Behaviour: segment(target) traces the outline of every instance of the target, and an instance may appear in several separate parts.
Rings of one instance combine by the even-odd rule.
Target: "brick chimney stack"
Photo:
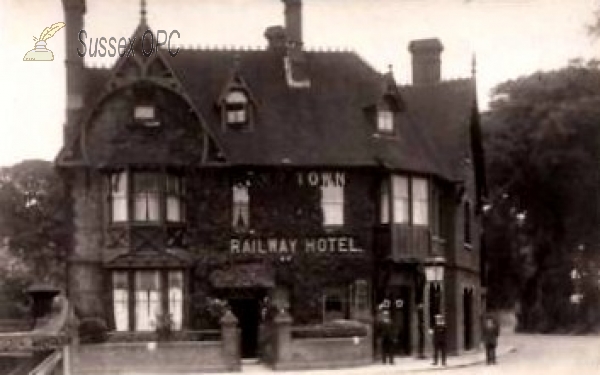
[[[410,43],[408,48],[412,55],[412,81],[413,85],[429,85],[438,83],[441,79],[441,53],[443,50],[443,46],[438,38],[433,38],[431,39],[427,39],[415,40]]]
[[[77,118],[83,107],[83,100],[85,84],[85,75],[84,58],[78,55],[77,48],[82,50],[82,46],[78,39],[78,34],[84,27],[84,18],[86,10],[85,0],[62,0],[64,14],[66,46],[66,58],[65,62],[66,66],[67,102],[67,107],[66,122],[63,135],[63,142],[67,143],[71,138],[73,134]]]
[[[285,5],[285,29],[289,44],[294,47],[300,47],[303,45],[302,36],[302,0],[282,0]]]

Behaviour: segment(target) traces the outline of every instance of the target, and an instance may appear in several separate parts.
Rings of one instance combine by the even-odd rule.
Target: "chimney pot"
[[[285,16],[285,28],[288,40],[289,43],[294,46],[302,46],[303,43],[302,38],[302,0],[281,0],[284,2],[285,8],[284,12]]]
[[[264,35],[268,42],[268,48],[271,50],[281,50],[285,49],[286,45],[286,34],[285,29],[281,26],[270,26],[265,30]]]
[[[415,41],[410,42],[408,49],[412,55],[412,79],[413,85],[425,85],[438,83],[441,79],[441,53],[443,50],[443,46],[439,39],[435,38],[431,38],[429,39],[413,40]]]

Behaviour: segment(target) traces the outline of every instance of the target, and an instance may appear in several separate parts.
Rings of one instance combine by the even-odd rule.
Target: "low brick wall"
[[[78,345],[70,348],[71,364],[71,373],[75,375],[112,374],[116,375],[135,372],[148,373],[194,373],[207,371],[214,372],[230,371],[224,356],[221,341],[182,341],[174,342],[144,343],[140,342],[130,343],[110,343]],[[157,346],[151,348],[152,343]]]
[[[354,339],[350,338],[315,338],[293,339],[289,348],[288,359],[275,364],[275,370],[310,369],[325,369],[360,366],[367,365],[373,363],[372,344],[369,336]]]
[[[230,367],[223,353],[222,341],[182,341],[180,342],[169,342],[147,343],[138,342],[89,344],[73,346],[70,349],[71,370],[73,375],[117,374],[126,374],[135,372],[146,373],[181,373],[222,372],[234,370]]]
[[[291,328],[291,318],[285,316],[276,320],[277,327],[276,340],[276,354],[273,368],[277,370],[324,369],[350,367],[366,365],[373,362],[373,348],[371,328],[365,325],[361,335],[342,337],[297,337],[293,330],[306,333],[306,329],[299,327]]]

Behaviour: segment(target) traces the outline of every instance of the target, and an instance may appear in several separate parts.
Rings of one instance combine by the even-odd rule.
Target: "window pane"
[[[387,181],[383,181],[381,188],[380,211],[380,222],[383,223],[388,223],[389,221],[389,190]]]
[[[412,202],[413,214],[413,223],[416,225],[429,225],[429,201],[428,182],[426,179],[418,178],[413,178],[412,181],[412,190],[413,198]]]
[[[387,110],[380,110],[378,113],[378,130],[390,132],[393,131],[393,114],[391,111]]]
[[[124,172],[118,172],[120,173],[115,173],[110,176],[111,190],[111,213],[113,222],[122,222],[128,220],[127,211],[127,174]]]
[[[397,223],[409,223],[409,212],[408,189],[408,179],[403,176],[393,176],[393,186],[394,200],[393,204],[394,222]]]
[[[112,222],[122,222],[127,221],[127,198],[123,197],[113,196],[112,199]]]
[[[146,120],[150,119],[154,119],[155,115],[155,110],[154,106],[148,105],[139,105],[135,107],[134,111],[134,115],[135,119]]]
[[[344,203],[343,186],[321,186],[322,197],[321,202],[324,224],[325,225],[343,225],[344,221]]]
[[[249,196],[248,187],[241,185],[237,185],[233,187],[232,223],[234,227],[239,228],[247,228],[249,225]]]
[[[150,192],[154,193],[159,192],[159,175],[152,173],[137,173],[133,175],[134,193]]]
[[[229,92],[226,98],[226,103],[229,104],[241,103],[244,104],[248,101],[246,96],[243,92],[239,91],[232,91],[230,92]]]
[[[180,198],[177,196],[167,196],[167,221],[174,222],[178,222],[182,221],[182,217],[181,206]]]
[[[129,328],[129,290],[127,276],[127,272],[115,272],[113,275],[113,305],[115,324],[116,331],[127,331]]]
[[[170,271],[169,274],[169,312],[171,316],[173,323],[173,329],[179,330],[182,328],[183,312],[183,275],[181,271]]]
[[[136,273],[135,293],[136,323],[136,330],[154,330],[156,327],[156,316],[161,314],[160,293],[160,282],[159,273],[156,271],[140,271]]]

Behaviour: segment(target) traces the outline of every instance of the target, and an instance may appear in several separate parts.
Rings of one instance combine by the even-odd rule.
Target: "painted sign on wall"
[[[234,238],[230,239],[230,254],[259,254],[266,255],[270,254],[281,255],[290,255],[302,253],[312,254],[335,253],[343,254],[348,253],[362,253],[364,250],[356,245],[355,239],[349,236],[322,236],[324,237],[300,238],[279,238],[275,237],[259,238]]]

